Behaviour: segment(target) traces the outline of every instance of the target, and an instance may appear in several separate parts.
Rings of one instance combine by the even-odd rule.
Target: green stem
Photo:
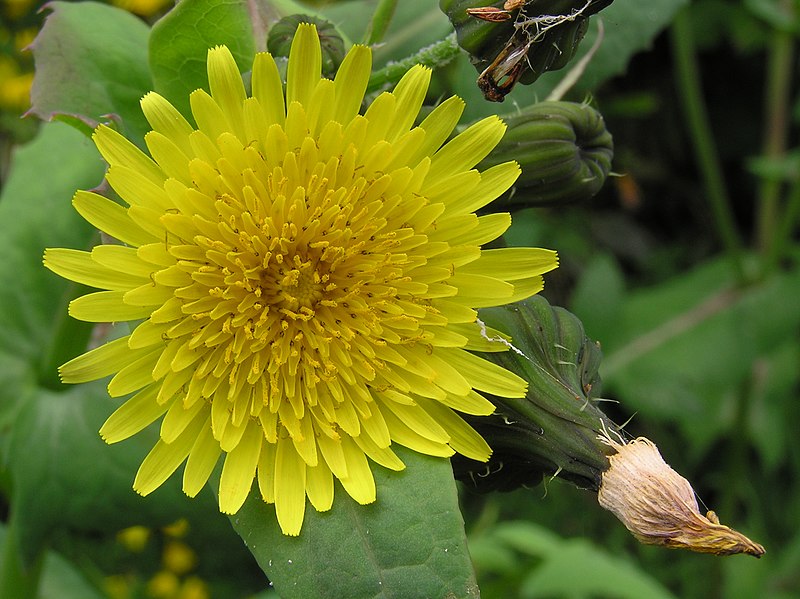
[[[782,217],[779,222],[778,227],[771,244],[770,244],[764,267],[764,272],[769,273],[775,269],[790,245],[792,234],[796,225],[800,222],[800,179],[796,179],[792,184],[788,196],[786,209]]]
[[[688,11],[684,9],[678,13],[671,27],[671,43],[676,72],[678,91],[687,120],[688,128],[698,165],[705,183],[706,193],[710,203],[718,233],[730,259],[736,276],[740,283],[745,281],[745,274],[742,257],[742,244],[734,220],[705,105],[702,96],[700,77]]]
[[[31,599],[36,598],[44,559],[44,551],[40,552],[30,564],[23,564],[19,542],[19,531],[15,519],[12,515],[6,530],[6,537],[3,558],[0,567],[0,597],[9,598]]]
[[[766,87],[765,92],[765,136],[763,146],[763,156],[769,160],[778,160],[785,157],[790,123],[791,84],[793,72],[794,36],[791,31],[778,29],[774,33],[769,50]],[[776,235],[776,228],[781,221],[779,217],[779,204],[782,182],[775,177],[764,177],[761,183],[758,200],[758,248],[768,256],[767,264],[771,265],[774,257],[776,243],[783,243]],[[780,6],[781,11],[787,15],[787,22],[793,22],[793,0],[783,0]]]
[[[366,31],[364,38],[366,45],[374,45],[382,41],[390,24],[398,2],[397,0],[380,0]]]
[[[367,91],[372,92],[377,91],[385,85],[396,83],[412,67],[417,64],[421,64],[433,68],[444,66],[458,55],[460,49],[456,41],[456,37],[454,33],[444,39],[418,51],[416,54],[396,62],[391,62],[381,69],[373,73],[370,79]]]

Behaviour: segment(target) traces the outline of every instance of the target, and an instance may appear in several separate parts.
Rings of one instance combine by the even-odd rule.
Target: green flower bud
[[[322,51],[322,75],[331,79],[335,74],[343,60],[346,53],[343,39],[334,25],[326,20],[307,15],[291,15],[281,19],[270,28],[267,41],[267,49],[274,57],[288,57],[292,41],[298,26],[302,23],[309,23],[316,26],[317,31]]]
[[[613,140],[600,113],[589,105],[558,101],[538,103],[513,116],[504,118],[508,127],[505,136],[489,157],[481,163],[481,169],[515,159],[522,167],[522,174],[516,183],[514,192],[496,204],[506,210],[510,206],[526,206],[585,201],[597,194],[610,172],[613,155]]]
[[[522,377],[529,385],[527,397],[516,400],[488,397],[496,406],[496,413],[487,417],[472,417],[467,420],[486,440],[494,451],[488,464],[454,457],[454,470],[460,479],[481,491],[499,489],[508,490],[524,485],[535,485],[544,477],[556,474],[580,487],[599,490],[602,474],[609,466],[608,457],[615,451],[599,438],[604,431],[616,436],[620,430],[596,405],[600,384],[598,369],[601,358],[599,346],[587,338],[580,320],[563,308],[553,307],[542,297],[537,295],[523,302],[506,306],[481,310],[478,316],[488,327],[508,333],[514,338],[508,351],[479,354],[484,358],[500,365]]]
[[[589,17],[611,4],[612,0],[553,0],[489,2],[485,0],[440,0],[440,8],[450,19],[456,31],[459,45],[469,53],[472,62],[480,73],[477,83],[487,100],[501,102],[518,81],[529,85],[545,72],[562,68],[571,60],[587,30]]]

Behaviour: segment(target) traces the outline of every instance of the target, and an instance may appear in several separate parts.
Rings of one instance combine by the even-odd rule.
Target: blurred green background
[[[658,1],[618,0],[602,13],[609,43],[566,99],[591,102],[604,116],[615,143],[614,175],[595,199],[580,205],[525,209],[516,214],[508,243],[557,248],[562,266],[548,277],[544,296],[580,316],[589,335],[603,344],[603,408],[633,436],[645,436],[657,442],[666,460],[692,482],[702,502],[729,524],[766,546],[765,558],[718,558],[640,546],[613,517],[598,507],[595,496],[555,480],[536,488],[481,496],[464,492],[462,502],[471,551],[483,597],[577,597],[788,598],[800,596],[800,279],[797,226],[800,197],[798,138],[800,111],[797,41],[800,34],[800,4],[795,0],[728,0]],[[150,526],[110,531],[58,532],[46,561],[41,597],[181,598],[270,596],[264,576],[224,518],[198,506],[196,514],[163,527],[164,513]],[[27,108],[34,61],[25,50],[44,19],[38,2],[6,0],[0,7],[0,182],[7,202],[10,166],[40,127],[34,118],[19,119]],[[545,97],[561,74],[549,74],[532,86],[518,86],[502,105],[485,102],[474,84],[477,74],[464,57],[435,72],[430,101],[456,92],[468,101],[467,120],[494,113],[507,114]],[[376,57],[377,65],[406,56],[450,33],[450,24],[432,0],[403,0]],[[360,39],[376,1],[312,2],[352,39]],[[14,421],[3,420],[2,507],[7,515],[11,494],[8,446]],[[151,22],[169,7],[165,1],[121,0],[115,3]],[[11,239],[14,225],[5,211],[1,236]],[[8,403],[15,390],[7,385],[0,389],[0,401]],[[14,367],[4,353],[2,372]]]

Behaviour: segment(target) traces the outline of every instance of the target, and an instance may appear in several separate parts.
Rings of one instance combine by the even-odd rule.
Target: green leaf
[[[37,595],[37,599],[104,599],[102,595],[83,577],[69,561],[59,554],[53,551],[48,551],[45,556]],[[3,559],[3,554],[6,549],[6,539],[8,532],[6,525],[0,525],[0,563]]]
[[[328,513],[318,513],[309,505],[300,537],[288,537],[281,534],[273,507],[264,503],[256,492],[252,493],[239,513],[230,519],[283,599],[347,597],[351,599],[386,597],[478,597],[478,592],[465,543],[462,519],[449,461],[421,455],[399,447],[395,450],[408,467],[403,472],[392,472],[379,467],[374,468],[377,490],[377,502],[366,506],[358,505],[338,486],[333,507]]]
[[[103,165],[92,142],[64,124],[54,123],[42,127],[36,140],[16,151],[0,201],[0,221],[3,227],[0,236],[0,319],[0,395],[4,419],[9,416],[12,408],[27,389],[38,381],[58,386],[55,369],[58,358],[68,359],[75,343],[84,347],[86,336],[66,314],[66,305],[75,289],[72,284],[56,276],[42,266],[42,257],[45,247],[61,246],[85,248],[96,232],[71,208],[71,197],[77,189],[94,187],[102,177]],[[57,341],[54,337],[56,331],[64,331],[63,337]]]
[[[719,258],[662,285],[629,293],[617,319],[618,334],[604,345],[606,356],[601,371],[604,381],[626,408],[649,416],[678,422],[691,441],[693,450],[700,451],[722,433],[735,425],[733,403],[741,391],[743,383],[751,377],[756,360],[769,355],[786,343],[797,344],[796,331],[800,324],[800,311],[796,302],[786,299],[800,296],[800,269],[795,269],[742,289],[737,288],[727,259]]]
[[[157,438],[157,426],[117,445],[107,446],[96,432],[118,403],[108,398],[104,384],[98,382],[72,387],[62,394],[41,390],[30,395],[16,418],[9,442],[8,461],[13,484],[12,501],[12,517],[20,533],[23,558],[29,560],[37,553],[53,531],[65,529],[106,533],[137,524],[163,525],[183,517],[209,516],[219,512],[212,498],[204,494],[191,501],[180,492],[178,477],[170,480],[155,492],[143,498],[133,491],[131,485],[138,466]]]
[[[605,346],[618,335],[617,324],[625,291],[624,273],[612,255],[600,254],[591,258],[584,268],[572,294],[571,307],[573,311],[581,316],[583,324],[589,336],[600,341]]]
[[[589,51],[598,35],[598,19],[602,19],[604,30],[603,41],[583,75],[579,80],[573,91],[575,95],[582,98],[584,94],[596,89],[602,83],[614,76],[624,74],[631,58],[637,53],[649,48],[654,40],[672,21],[676,12],[683,6],[687,4],[689,0],[649,0],[645,2],[638,0],[615,0],[612,4],[590,20],[591,26],[572,64],[580,60]],[[545,93],[542,87],[553,88],[564,74],[550,73],[542,77],[541,87],[534,85],[534,89],[541,94]]]
[[[208,49],[219,45],[227,45],[242,72],[251,68],[255,52],[254,25],[251,19],[250,4],[245,0],[183,0],[153,26],[149,42],[149,59],[155,90],[166,98],[184,115],[189,115],[189,94],[197,88],[208,88],[206,65]]]
[[[121,128],[131,139],[141,139],[148,128],[138,104],[139,100],[152,86],[147,67],[147,44],[148,26],[127,11],[94,2],[69,3],[65,2],[52,2],[47,5],[52,11],[32,46],[36,70],[32,91],[32,113],[47,121],[54,119],[63,120],[87,133],[94,129],[97,123],[112,119],[121,121]]]
[[[528,574],[520,587],[520,597],[529,598],[560,596],[599,596],[624,599],[637,599],[644,597],[651,599],[674,599],[673,595],[654,580],[626,560],[614,557],[583,539],[562,539],[533,524],[520,522],[502,524],[495,533],[518,550],[543,559],[542,563]],[[580,564],[580,575],[576,575],[576,564]]]

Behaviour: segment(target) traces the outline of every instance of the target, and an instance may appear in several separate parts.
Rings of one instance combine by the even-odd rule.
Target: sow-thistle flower
[[[514,162],[479,172],[473,168],[501,139],[505,126],[495,116],[482,120],[446,143],[463,110],[462,100],[450,97],[414,127],[431,75],[423,66],[410,69],[393,92],[380,95],[361,116],[359,112],[371,70],[370,49],[356,45],[347,55],[333,81],[320,77],[321,52],[314,26],[300,26],[291,47],[285,89],[272,56],[258,53],[253,63],[250,96],[228,48],[218,47],[208,51],[209,92],[196,90],[189,99],[196,128],[155,92],[144,96],[141,107],[153,130],[145,138],[149,157],[112,129],[100,125],[92,137],[110,167],[105,178],[127,205],[121,205],[94,193],[79,190],[73,202],[82,217],[123,244],[98,246],[91,251],[47,249],[44,264],[63,277],[100,289],[71,302],[70,315],[88,322],[133,321],[132,332],[72,360],[59,369],[64,382],[79,383],[114,374],[107,388],[113,398],[134,394],[110,416],[99,432],[108,443],[120,442],[160,419],[160,437],[135,476],[134,489],[144,495],[159,487],[184,461],[183,492],[194,497],[205,484],[223,453],[218,505],[223,513],[237,513],[256,478],[263,501],[274,504],[284,534],[298,535],[307,499],[320,512],[332,507],[335,478],[359,504],[374,502],[377,492],[368,459],[395,471],[405,467],[391,447],[395,443],[432,456],[448,457],[456,452],[481,461],[489,458],[491,448],[456,412],[482,416],[495,408],[481,393],[523,398],[527,384],[519,377],[469,351],[504,351],[478,323],[476,309],[525,299],[542,289],[542,274],[557,266],[555,252],[532,248],[480,249],[510,227],[509,214],[474,214],[513,185],[520,171]]]

